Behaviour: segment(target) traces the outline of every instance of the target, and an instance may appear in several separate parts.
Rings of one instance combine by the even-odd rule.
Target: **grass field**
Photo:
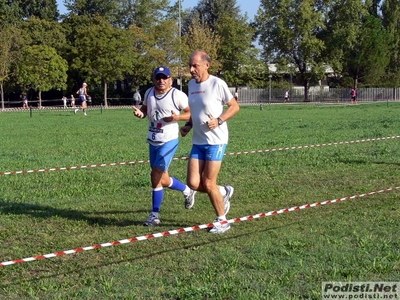
[[[233,224],[231,230],[221,235],[214,235],[202,230],[8,266],[0,267],[0,299],[300,299],[321,299],[321,282],[326,281],[398,281],[400,272],[400,217],[399,191],[392,191],[342,202]],[[1,262],[77,248],[212,222],[216,218],[206,195],[198,193],[193,210],[185,210],[182,194],[167,190],[161,213],[161,225],[155,228],[142,227],[151,207],[150,169],[148,162],[130,165],[0,176],[0,258]],[[370,192],[400,185],[400,154],[399,139],[395,139],[262,153],[229,155],[225,157],[219,179],[220,184],[230,184],[236,188],[228,218],[242,217],[275,210]],[[34,111],[31,118],[28,112],[0,112],[1,143],[0,172],[130,161],[148,159],[148,147],[145,142],[147,122],[133,117],[131,109],[114,110],[89,110],[87,118],[80,112],[75,116],[72,111]],[[229,122],[230,142],[226,152],[236,152],[349,141],[398,135],[400,126],[400,102],[349,106],[277,105],[260,110],[258,106],[242,107],[240,113]],[[185,180],[187,161],[178,159],[172,163],[170,173],[178,178]],[[188,156],[191,145],[190,136],[182,139],[176,157]]]

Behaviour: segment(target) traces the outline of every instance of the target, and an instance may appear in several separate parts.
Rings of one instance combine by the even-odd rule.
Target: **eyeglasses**
[[[171,77],[163,75],[157,75],[156,77],[155,75],[155,80],[160,81],[158,80],[164,79],[162,80],[166,80]]]

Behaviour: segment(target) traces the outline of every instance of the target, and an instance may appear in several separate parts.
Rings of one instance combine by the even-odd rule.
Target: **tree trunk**
[[[39,89],[38,93],[39,101],[39,107],[41,110],[42,106],[41,91],[40,89]]]
[[[309,97],[309,83],[308,79],[304,79],[304,102],[310,102]]]
[[[5,107],[4,106],[4,95],[3,82],[0,83],[1,95],[1,105],[3,111]]]
[[[104,101],[105,107],[108,107],[107,96],[107,83],[104,83]]]

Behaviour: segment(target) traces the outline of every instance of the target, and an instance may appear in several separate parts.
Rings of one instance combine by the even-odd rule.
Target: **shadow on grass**
[[[374,164],[383,165],[395,165],[400,166],[400,163],[391,162],[377,161],[373,163],[376,163]]]
[[[75,221],[85,221],[92,226],[99,226],[103,227],[108,226],[124,227],[135,226],[142,226],[145,219],[137,220],[116,218],[100,217],[95,215],[120,214],[129,214],[133,215],[138,214],[149,213],[150,209],[130,210],[126,210],[122,211],[112,210],[104,212],[96,212],[90,211],[90,212],[68,209],[61,209],[43,205],[24,203],[17,203],[0,200],[0,214],[28,215],[37,218],[43,218],[43,219],[55,217],[55,216]],[[162,218],[162,227],[170,227],[177,228],[182,227],[182,223],[177,223],[175,219],[170,219]],[[193,226],[191,224],[186,226]]]
[[[49,206],[45,206],[36,204],[22,203],[14,203],[0,200],[0,214],[30,215],[30,216],[38,218],[50,218],[56,216],[71,220],[81,221],[84,220],[90,225],[105,226],[113,226],[124,227],[134,225],[142,225],[143,221],[121,220],[122,219],[100,217],[92,216],[95,214],[121,214],[132,213],[132,211],[110,211],[98,213],[81,211],[68,209],[60,209]]]
[[[363,165],[368,163],[380,165],[395,165],[399,166],[400,164],[400,163],[393,162],[377,161],[370,161],[372,162],[365,160],[360,160],[362,159],[357,160],[345,159],[341,159],[337,162],[348,164],[361,164]]]

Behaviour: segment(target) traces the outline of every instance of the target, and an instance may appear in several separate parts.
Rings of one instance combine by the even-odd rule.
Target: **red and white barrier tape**
[[[213,226],[213,224],[217,224],[236,223],[269,216],[306,209],[339,202],[354,199],[390,191],[400,190],[400,186],[398,187],[392,187],[367,193],[330,200],[297,206],[272,211],[264,213],[237,218],[232,219],[220,222],[204,224],[157,233],[126,239],[85,247],[75,248],[75,249],[57,252],[36,256],[8,261],[1,262],[0,266],[7,266],[21,263],[34,261],[72,254],[81,252],[113,246],[147,240],[154,238],[163,237],[188,232],[195,231]]]
[[[400,138],[400,134],[396,136],[392,136],[377,138],[372,138],[340,142],[336,142],[317,144],[312,145],[298,146],[278,148],[274,148],[263,150],[258,150],[244,151],[225,153],[226,156],[245,154],[263,153],[279,151],[312,148],[327,146],[350,144],[366,142],[375,141],[394,139]],[[33,173],[45,172],[66,170],[81,169],[85,169],[89,168],[110,166],[131,165],[143,163],[148,163],[150,160],[138,160],[134,161],[110,163],[94,164],[77,166],[59,167],[39,169],[29,170],[14,171],[4,172],[0,172],[0,176]],[[173,160],[185,160],[190,157],[176,157],[178,158],[173,158]]]

